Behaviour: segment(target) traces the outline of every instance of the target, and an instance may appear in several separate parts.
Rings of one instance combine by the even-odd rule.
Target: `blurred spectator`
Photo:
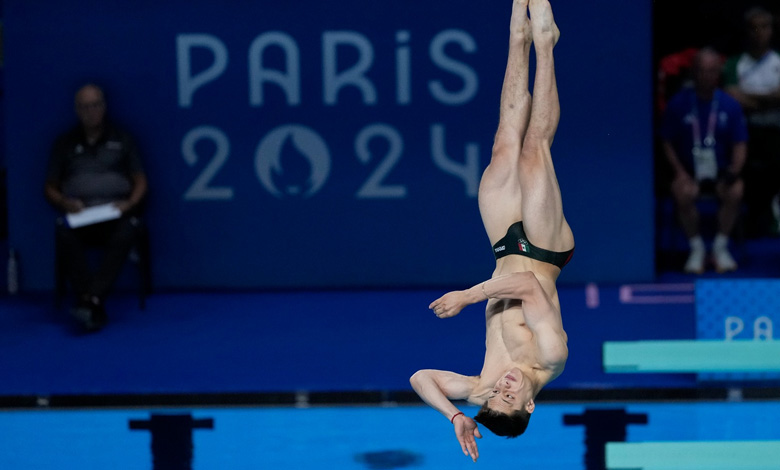
[[[688,48],[665,56],[660,59],[657,72],[656,89],[656,108],[660,114],[664,112],[668,101],[681,87],[690,85],[689,81],[690,69],[695,58],[698,52],[698,48]]]
[[[704,48],[697,53],[692,64],[693,87],[684,87],[670,99],[664,114],[661,128],[662,148],[673,172],[671,187],[681,225],[689,240],[690,253],[683,270],[692,273],[701,273],[705,270],[706,248],[700,232],[699,215],[696,202],[703,195],[716,195],[719,201],[718,230],[712,245],[713,262],[717,271],[723,272],[737,269],[737,265],[728,249],[729,236],[739,213],[744,186],[740,176],[746,157],[747,130],[744,115],[738,103],[718,86],[722,70],[721,56],[711,48]]]
[[[96,330],[104,326],[107,319],[104,302],[121,269],[128,254],[139,234],[140,226],[138,208],[147,191],[147,182],[135,144],[128,134],[112,125],[106,118],[106,105],[103,92],[97,85],[89,84],[79,89],[75,96],[75,111],[80,122],[77,126],[57,139],[50,157],[45,186],[45,196],[54,207],[66,214],[84,214],[83,209],[105,205],[113,218],[88,224],[77,228],[72,217],[58,218],[55,235],[68,278],[77,297],[71,313],[87,330]],[[87,251],[97,247],[103,253],[95,270],[91,269]]]
[[[765,235],[769,232],[777,234],[779,221],[771,214],[771,203],[774,197],[776,204],[780,187],[780,55],[771,49],[773,29],[773,15],[766,10],[756,7],[748,10],[744,16],[747,37],[746,50],[741,54],[728,60],[725,72],[725,81],[726,89],[742,106],[747,116],[749,132],[749,157],[745,175],[747,185],[746,198],[750,212],[751,229],[758,235]]]

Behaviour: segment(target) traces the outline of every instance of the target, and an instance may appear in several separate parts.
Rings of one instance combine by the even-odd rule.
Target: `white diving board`
[[[648,442],[634,443],[612,442],[606,444],[606,469],[612,470],[780,470],[780,441],[695,441],[693,442]]]
[[[603,369],[609,373],[666,372],[675,373],[724,372],[780,372],[780,341],[728,340],[654,340],[652,341],[608,342],[603,343]],[[775,468],[780,469],[780,464]]]

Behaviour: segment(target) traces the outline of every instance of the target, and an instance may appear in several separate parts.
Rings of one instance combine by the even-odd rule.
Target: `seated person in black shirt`
[[[76,304],[70,312],[88,330],[99,330],[106,322],[104,303],[140,230],[140,221],[137,216],[137,210],[147,191],[147,180],[134,142],[128,134],[111,125],[106,118],[106,106],[103,92],[97,85],[87,84],[78,90],[75,96],[75,110],[80,122],[75,128],[59,137],[53,147],[48,167],[45,186],[45,196],[54,207],[66,214],[75,214],[88,207],[109,204],[118,210],[120,217],[72,229],[65,218],[58,219],[56,235],[68,278],[77,296]],[[96,270],[90,269],[87,247],[99,247],[103,252]]]

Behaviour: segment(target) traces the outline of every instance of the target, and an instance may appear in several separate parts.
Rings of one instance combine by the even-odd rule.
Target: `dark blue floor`
[[[458,346],[478,350],[481,333],[465,334],[464,330],[482,326],[478,315],[464,316],[461,321],[436,324],[425,308],[434,294],[430,292],[304,293],[156,294],[149,298],[146,311],[139,311],[134,295],[120,296],[109,303],[110,324],[98,334],[81,334],[64,311],[54,311],[48,297],[3,299],[0,333],[0,376],[8,378],[0,386],[0,394],[66,394],[263,392],[305,390],[371,390],[398,389],[414,371],[408,358],[415,356],[446,364],[444,338],[457,339]]]
[[[407,377],[420,368],[441,368],[476,376],[480,371],[484,349],[484,305],[471,306],[454,319],[439,320],[427,310],[428,303],[442,291],[231,293],[161,293],[150,296],[146,310],[140,311],[134,294],[120,295],[109,302],[110,324],[100,333],[83,334],[63,310],[54,310],[50,296],[0,297],[0,395],[48,396],[53,395],[234,393],[327,391],[410,390]],[[565,373],[551,385],[561,388],[640,386],[657,384],[658,377],[604,374],[601,369],[601,341],[610,340],[694,337],[694,308],[690,302],[663,306],[621,304],[618,286],[601,286],[598,307],[588,308],[583,287],[562,288],[559,293],[564,311],[564,322],[569,335],[570,358]],[[683,386],[691,383],[688,376],[670,376],[665,383]]]

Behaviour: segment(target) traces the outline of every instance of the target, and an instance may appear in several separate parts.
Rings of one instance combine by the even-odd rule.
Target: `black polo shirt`
[[[87,206],[91,206],[126,199],[132,192],[132,175],[144,172],[137,149],[132,138],[125,132],[109,125],[105,130],[102,137],[93,145],[88,144],[83,130],[80,126],[61,136],[57,139],[52,149],[47,172],[47,181],[59,187],[65,196],[79,199]]]

